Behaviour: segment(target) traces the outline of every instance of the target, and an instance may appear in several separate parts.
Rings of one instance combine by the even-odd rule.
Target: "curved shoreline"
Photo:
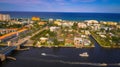
[[[91,36],[101,47],[106,48],[120,48],[120,46],[105,46],[100,44],[96,38],[92,35]]]

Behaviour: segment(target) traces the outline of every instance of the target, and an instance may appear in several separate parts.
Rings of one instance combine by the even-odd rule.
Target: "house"
[[[109,33],[110,36],[116,36],[112,33]]]
[[[55,20],[53,18],[49,18],[49,22],[53,22]]]
[[[85,30],[85,35],[90,35],[90,32],[87,30]]]
[[[74,40],[74,45],[77,47],[83,47],[84,46],[83,39],[80,37],[75,37]]]
[[[87,28],[87,25],[84,23],[78,23],[78,28]]]
[[[64,40],[64,38],[58,38],[57,39],[59,42],[63,42]]]
[[[86,22],[88,26],[95,25],[93,24],[97,24],[100,23],[96,20],[88,20],[84,21]]]
[[[54,32],[59,30],[60,28],[61,27],[52,26],[51,28],[50,26],[50,31]]]
[[[45,25],[47,22],[40,21],[38,24],[41,25]]]
[[[116,26],[117,24],[117,22],[107,22],[107,25],[111,25]]]
[[[55,24],[59,26],[63,25],[62,24],[61,21],[54,21],[54,25]]]
[[[118,26],[116,27],[120,29],[120,25],[116,25]]]
[[[100,24],[94,24],[94,30],[100,30]]]
[[[74,42],[73,39],[67,38],[65,40],[65,45],[68,46],[72,46]]]
[[[100,23],[107,25],[113,25],[113,26],[117,25],[117,22],[107,22],[103,21]]]
[[[72,27],[74,23],[72,22],[66,21],[62,23],[63,28],[64,27],[68,27],[71,28]]]
[[[97,34],[101,35],[105,35],[106,34],[105,30],[104,32],[97,32]]]
[[[41,37],[40,40],[41,43],[45,43],[48,39],[49,38]]]
[[[106,30],[104,31],[115,29],[111,27],[102,27],[100,28]]]
[[[85,46],[89,46],[91,43],[91,41],[87,39],[84,39],[84,44]]]
[[[85,38],[87,36],[85,35],[81,35],[82,38]]]
[[[107,37],[104,35],[100,35],[100,37],[105,38]]]
[[[53,40],[49,39],[47,41],[48,46],[49,45],[50,45],[54,44]]]

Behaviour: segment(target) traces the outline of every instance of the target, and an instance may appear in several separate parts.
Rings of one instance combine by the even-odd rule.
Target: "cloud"
[[[97,0],[71,0],[74,2],[95,2]]]
[[[31,3],[35,4],[40,3],[43,1],[37,0],[0,0],[1,3],[5,3],[16,4],[33,4]]]

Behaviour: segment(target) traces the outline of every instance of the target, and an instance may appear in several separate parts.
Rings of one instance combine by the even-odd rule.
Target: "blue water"
[[[27,51],[16,51],[11,54],[11,56],[15,57],[17,59],[16,61],[8,60],[7,60],[1,64],[0,63],[0,67],[96,67],[95,65],[93,64],[98,63],[106,63],[109,65],[106,67],[120,67],[120,49],[107,49],[100,47],[95,41],[95,48],[85,48],[81,49],[71,48],[35,48],[31,47],[31,49]],[[92,19],[100,21],[102,20],[107,21],[115,21],[119,22],[120,20],[120,14],[104,13],[60,13],[40,12],[0,12],[0,13],[9,14],[10,14],[12,18],[31,18],[33,16],[38,16],[44,18],[50,18],[68,20],[73,20],[77,21],[86,20],[90,20]],[[80,53],[84,53],[82,52],[88,52],[89,56],[88,58],[84,58],[79,56]],[[41,53],[45,53],[47,54],[46,56],[42,56]],[[102,67],[98,65],[97,67],[100,67]],[[90,64],[88,63],[92,63],[92,65]]]
[[[91,20],[106,21],[113,21],[120,22],[120,13],[74,13],[60,12],[0,12],[1,13],[6,14],[10,14],[12,18],[31,18],[33,16],[38,16],[42,18],[48,19],[49,18],[58,19],[69,20],[76,21]]]
[[[16,51],[11,54],[11,56],[15,57],[17,60],[15,61],[11,60],[7,60],[0,65],[0,67],[103,67],[98,65],[99,63],[105,63],[109,65],[105,67],[120,67],[120,49],[109,49],[100,47],[96,41],[91,37],[91,39],[94,43],[95,44],[95,48],[81,48],[83,49],[75,48],[35,48],[31,47],[30,50],[26,51]],[[90,57],[81,57],[78,55],[84,52],[88,52],[89,56]],[[46,53],[46,56],[41,55],[41,53]],[[95,65],[96,63],[97,65]]]

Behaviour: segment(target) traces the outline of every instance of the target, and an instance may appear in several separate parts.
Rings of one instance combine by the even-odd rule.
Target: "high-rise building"
[[[9,21],[10,19],[10,15],[8,14],[0,14],[0,21]]]
[[[0,16],[0,20],[4,19],[3,18],[1,13]]]

